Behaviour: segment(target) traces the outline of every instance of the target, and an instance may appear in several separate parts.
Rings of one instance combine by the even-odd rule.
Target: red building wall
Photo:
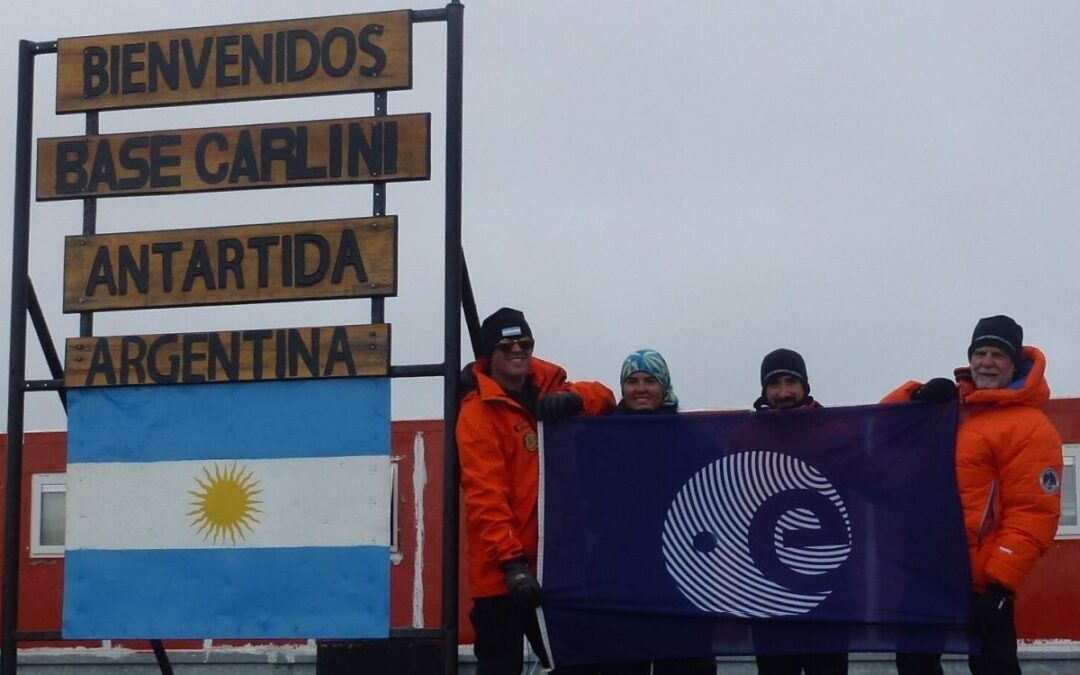
[[[392,422],[392,459],[398,468],[398,550],[391,567],[391,626],[395,628],[438,628],[441,616],[442,494],[443,440],[441,420]],[[63,558],[29,558],[30,474],[64,472],[66,464],[66,432],[43,432],[27,434],[24,448],[22,492],[23,496],[20,583],[19,630],[24,631],[59,631],[62,602]],[[1018,632],[1023,639],[1059,639],[1080,641],[1080,540],[1057,540],[1036,567],[1017,599]],[[1067,443],[1080,443],[1080,399],[1056,399],[1044,409]],[[472,631],[467,616],[471,603],[465,576],[465,560],[460,557],[459,614],[460,641],[464,644],[472,643]],[[169,648],[202,648],[201,641],[169,641]],[[6,436],[0,434],[0,458],[6,462]],[[62,646],[98,646],[98,642],[63,642]],[[132,648],[148,649],[146,643],[127,643]],[[0,485],[0,508],[6,487]],[[422,500],[418,500],[414,484],[422,491]],[[422,517],[417,515],[418,504],[422,509]],[[216,645],[232,643],[214,640]]]

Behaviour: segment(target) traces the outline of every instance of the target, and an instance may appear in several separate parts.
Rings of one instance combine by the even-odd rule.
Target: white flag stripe
[[[77,463],[67,466],[67,549],[165,549],[311,547],[372,545],[388,547],[390,536],[390,457],[379,456],[238,460],[234,464],[257,493],[249,496],[258,512],[246,511],[253,529],[230,527],[218,531],[217,542],[212,531],[199,533],[200,497],[210,483],[203,469],[215,475],[215,466],[223,473],[232,470],[234,460],[220,460],[135,463]],[[236,522],[235,512],[217,519],[228,524]],[[242,532],[234,544],[229,532]]]

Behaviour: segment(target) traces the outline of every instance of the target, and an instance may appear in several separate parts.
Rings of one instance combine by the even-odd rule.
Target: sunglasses
[[[495,347],[504,353],[510,353],[515,345],[519,346],[526,353],[531,352],[534,345],[534,340],[530,337],[525,336],[514,338],[504,338],[497,342]]]

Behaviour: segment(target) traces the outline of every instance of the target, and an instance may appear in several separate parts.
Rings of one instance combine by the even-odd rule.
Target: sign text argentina
[[[64,312],[72,312],[315,299],[387,296],[396,295],[397,216],[126,233],[91,236],[76,235],[65,238]]]
[[[410,88],[411,84],[411,20],[408,10],[266,23],[257,23],[60,39],[58,43],[57,112],[61,113],[270,98]]]
[[[387,376],[390,358],[390,324],[237,330],[218,332],[68,338],[66,345],[65,385],[70,388],[110,386],[156,385],[369,376]]]
[[[243,126],[38,139],[37,199],[42,200],[245,189],[428,179],[430,175],[430,113]]]

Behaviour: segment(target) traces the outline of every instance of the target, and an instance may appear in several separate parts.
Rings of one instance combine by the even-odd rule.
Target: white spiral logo
[[[827,573],[840,567],[851,553],[852,531],[847,511],[835,488],[813,466],[793,457],[772,451],[749,451],[731,454],[702,468],[679,491],[668,510],[661,542],[667,570],[684,596],[702,611],[725,613],[744,618],[761,618],[804,614],[820,604],[832,591],[825,586]]]

